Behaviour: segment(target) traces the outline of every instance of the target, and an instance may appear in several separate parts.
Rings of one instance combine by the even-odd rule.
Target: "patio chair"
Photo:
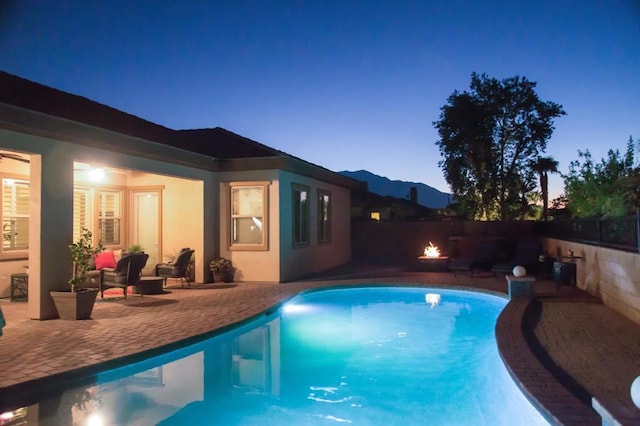
[[[525,267],[529,274],[533,273],[537,273],[539,257],[542,252],[542,248],[541,243],[537,240],[527,239],[529,240],[519,240],[516,244],[513,256],[507,261],[497,263],[492,266],[491,271],[495,273],[496,277],[500,274],[508,275],[512,273],[514,267],[520,265]]]
[[[105,268],[101,269],[99,279],[99,288],[101,293],[101,297],[105,298],[103,293],[105,289],[117,287],[123,289],[125,301],[127,296],[127,287],[131,285],[136,285],[140,279],[141,273],[147,262],[149,255],[145,253],[137,253],[123,256],[117,263],[115,268]]]
[[[168,278],[180,279],[181,286],[184,287],[184,281],[190,287],[189,266],[192,255],[196,251],[189,248],[183,248],[181,251],[172,262],[160,263],[156,265],[154,274],[164,278],[164,285],[165,287]]]

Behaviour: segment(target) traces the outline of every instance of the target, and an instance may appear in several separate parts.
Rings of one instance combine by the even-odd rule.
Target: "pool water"
[[[497,318],[506,303],[505,298],[481,293],[431,288],[368,287],[313,292],[296,297],[277,311],[234,330],[188,347],[99,375],[97,382],[61,393],[39,403],[41,413],[46,406],[57,407],[47,420],[52,424],[129,425],[343,425],[529,425],[548,424],[521,393],[507,372],[497,352],[494,329]]]

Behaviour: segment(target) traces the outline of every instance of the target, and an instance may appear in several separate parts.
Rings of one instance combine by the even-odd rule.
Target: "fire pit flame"
[[[429,241],[429,245],[425,247],[424,252],[424,256],[427,257],[432,258],[436,258],[440,257],[440,253],[439,249],[430,242]]]

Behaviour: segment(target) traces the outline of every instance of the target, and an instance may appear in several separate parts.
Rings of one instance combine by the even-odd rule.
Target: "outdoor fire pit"
[[[438,247],[429,242],[429,245],[425,247],[424,251],[424,255],[418,257],[418,261],[421,267],[420,269],[425,271],[432,272],[444,272],[448,271],[448,264],[449,256],[442,256]]]

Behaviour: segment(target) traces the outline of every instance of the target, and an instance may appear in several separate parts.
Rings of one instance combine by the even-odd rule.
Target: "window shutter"
[[[73,223],[73,242],[80,240],[82,228],[86,228],[92,231],[91,214],[91,193],[89,189],[76,187],[74,190]]]
[[[100,198],[99,222],[100,232],[100,239],[104,245],[116,245],[120,244],[121,214],[121,191],[100,191]]]
[[[4,251],[15,250],[24,250],[28,249],[29,232],[29,210],[30,206],[29,197],[29,182],[6,178],[2,180],[2,219],[3,241],[2,247]]]

